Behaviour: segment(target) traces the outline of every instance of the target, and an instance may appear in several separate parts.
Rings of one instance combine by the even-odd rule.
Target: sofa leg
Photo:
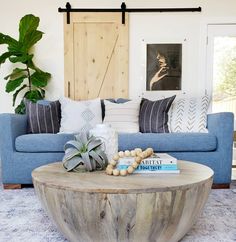
[[[21,189],[22,188],[22,184],[3,184],[3,188],[6,189]]]
[[[214,184],[212,185],[212,189],[229,189],[230,187],[230,183],[225,183],[227,184]]]

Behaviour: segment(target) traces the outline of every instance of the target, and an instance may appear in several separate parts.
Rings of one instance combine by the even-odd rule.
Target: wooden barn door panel
[[[74,33],[73,28],[73,24],[65,24],[66,22],[66,15],[64,15],[64,93],[66,97],[71,97],[69,98],[75,99],[74,92],[74,60],[73,55],[74,57],[73,40],[74,39],[73,37]]]
[[[107,98],[111,97],[115,98],[120,97],[128,97],[128,18],[126,15],[126,25],[121,25],[121,17],[120,13],[73,13],[71,17],[71,23],[69,27],[65,21],[65,78],[66,82],[65,95],[77,100],[82,99],[89,99],[98,97],[103,98]]]

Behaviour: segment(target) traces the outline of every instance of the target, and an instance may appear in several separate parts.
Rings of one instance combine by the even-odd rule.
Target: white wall
[[[222,1],[216,0],[203,0],[199,1],[191,0],[158,0],[160,1],[150,0],[148,1],[126,0],[127,7],[195,7],[202,6],[202,13],[136,13],[130,14],[130,97],[134,98],[142,95],[154,98],[162,96],[167,96],[173,93],[167,92],[159,92],[145,93],[145,84],[144,80],[145,76],[144,57],[144,42],[176,42],[183,43],[183,89],[180,93],[185,92],[191,94],[198,94],[205,91],[205,87],[206,29],[207,23],[236,23],[236,0],[230,0]],[[66,1],[58,0],[42,0],[38,1],[34,0],[8,0],[1,2],[0,11],[0,32],[6,33],[13,36],[17,37],[18,33],[18,23],[21,17],[29,13],[39,16],[41,20],[40,24],[40,28],[45,34],[42,40],[38,43],[35,51],[36,61],[40,68],[51,73],[52,77],[47,89],[47,98],[52,100],[57,98],[64,93],[63,75],[64,77],[63,48],[63,20],[62,15],[57,12],[57,7],[64,7]],[[5,93],[5,80],[2,79],[10,72],[12,67],[10,62],[1,66],[0,73],[0,112],[13,112],[12,103],[12,95]],[[119,7],[122,1],[114,0],[92,0],[88,1],[84,0],[79,1],[73,0],[70,4],[75,7],[93,7],[91,8]],[[0,53],[4,48],[0,45]]]

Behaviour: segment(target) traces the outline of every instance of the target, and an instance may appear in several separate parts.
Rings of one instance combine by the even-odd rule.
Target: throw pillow
[[[210,98],[206,95],[205,95],[200,98],[182,98],[173,103],[172,107],[170,111],[170,128],[171,132],[208,132],[206,128],[207,122],[207,112],[209,104]]]
[[[51,102],[48,101],[43,104],[39,102],[35,103],[32,102],[26,99],[23,101],[25,102],[27,118],[28,126],[28,133],[57,133],[59,132],[60,124],[60,120],[61,114],[60,105],[59,101],[55,101]]]
[[[62,115],[61,122],[60,133],[73,133],[86,132],[93,128],[97,124],[102,123],[102,121],[101,100],[99,98],[91,100],[79,101],[75,101],[64,97],[59,100],[61,104],[61,111]]]
[[[171,97],[167,98],[161,100],[153,101],[143,98],[141,104],[140,112],[139,117],[139,121],[140,131],[144,133],[169,133],[168,124],[168,112],[174,99],[175,99],[175,95]]]
[[[122,132],[129,133],[134,133],[139,132],[139,122],[138,124],[139,117],[140,101],[135,100],[124,102],[126,103],[113,103],[106,100],[104,100],[105,108],[105,114],[104,123],[110,124],[117,132],[122,133]]]
[[[102,117],[102,120],[104,120],[105,114],[105,106],[103,98],[101,101]],[[116,103],[116,100],[114,99],[105,99],[111,102]]]

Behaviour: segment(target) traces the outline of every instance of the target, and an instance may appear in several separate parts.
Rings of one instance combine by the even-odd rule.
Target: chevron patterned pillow
[[[174,103],[173,101],[172,107],[170,111],[170,118],[169,127],[171,132],[198,132],[207,133],[208,131],[206,127],[207,123],[207,112],[210,100],[208,96],[206,95],[205,95],[200,98],[185,98],[177,99]]]

